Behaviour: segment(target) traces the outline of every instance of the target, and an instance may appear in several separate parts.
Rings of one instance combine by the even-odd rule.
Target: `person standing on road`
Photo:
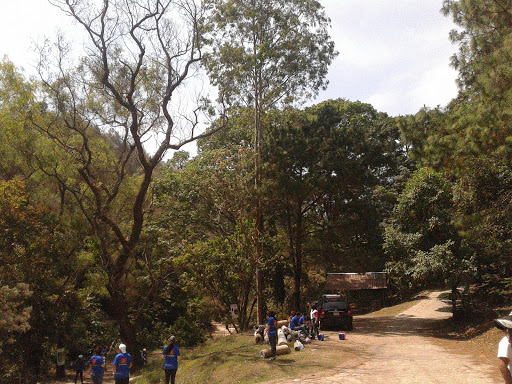
[[[119,351],[120,353],[116,355],[113,362],[114,368],[114,376],[116,384],[129,384],[129,370],[132,366],[132,359],[131,355],[126,352],[126,344],[119,344]]]
[[[497,356],[499,360],[499,368],[503,378],[505,380],[505,384],[512,384],[512,369],[511,365],[512,353],[512,316],[510,315],[504,318],[494,320],[496,327],[503,331],[505,335],[499,343]]]
[[[267,336],[268,334],[268,338],[271,349],[271,360],[275,360],[276,356],[277,340],[277,321],[275,318],[275,314],[273,311],[269,311],[269,317],[265,331],[264,331]]]
[[[81,384],[83,384],[84,383],[83,378],[83,371],[85,367],[85,363],[83,357],[83,355],[79,355],[77,359],[74,363],[75,375],[75,384],[77,384],[78,377],[80,377]]]
[[[180,355],[179,349],[176,345],[176,340],[175,336],[170,336],[169,340],[169,344],[165,346],[162,353],[162,357],[164,358],[165,384],[175,384],[175,379],[178,367],[178,363]]]
[[[89,362],[90,366],[90,373],[93,384],[102,384],[103,377],[104,373],[105,362],[102,356],[100,356],[102,351],[100,346],[95,348],[94,355],[90,358]]]

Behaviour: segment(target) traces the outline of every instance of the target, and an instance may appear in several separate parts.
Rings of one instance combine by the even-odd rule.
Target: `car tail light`
[[[323,309],[321,309],[320,313],[320,317],[325,317],[325,310]]]
[[[348,308],[347,312],[349,316],[352,316],[352,312],[351,308]]]

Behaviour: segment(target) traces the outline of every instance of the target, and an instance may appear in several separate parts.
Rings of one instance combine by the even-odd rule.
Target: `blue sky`
[[[457,74],[449,65],[450,56],[458,49],[449,41],[448,34],[454,25],[449,17],[444,17],[439,11],[442,5],[442,0],[321,0],[332,22],[331,35],[340,54],[330,69],[328,77],[330,81],[329,89],[321,92],[315,102],[342,97],[353,101],[358,100],[372,104],[377,109],[393,116],[415,113],[425,105],[429,107],[444,106],[457,94],[455,79]],[[45,37],[54,38],[57,29],[61,29],[71,38],[78,35],[69,18],[45,0],[23,0],[19,2],[9,1],[3,2],[0,17],[0,55],[7,54],[14,63],[30,73],[36,59],[32,46],[37,42],[41,43]]]

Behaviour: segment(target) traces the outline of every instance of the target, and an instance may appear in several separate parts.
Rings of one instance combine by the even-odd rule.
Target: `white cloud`
[[[449,103],[457,92],[457,86],[455,80],[457,73],[454,69],[445,67],[447,65],[439,64],[424,72],[420,77],[419,80],[415,85],[411,92],[411,103],[415,106],[425,106],[433,108],[439,105],[444,106]]]
[[[328,90],[321,93],[318,100],[341,97],[371,103],[375,107],[392,115],[415,113],[424,105],[431,106],[444,105],[457,95],[455,83],[456,72],[449,67],[450,57],[458,50],[449,40],[449,31],[455,27],[450,18],[444,17],[439,11],[442,1],[408,0],[325,0],[323,4],[332,21],[332,36],[340,53],[330,69],[329,74],[330,86]]]
[[[442,5],[442,0],[321,0],[332,23],[331,35],[340,54],[329,70],[330,88],[321,92],[316,102],[327,99],[340,97],[372,103],[376,108],[392,115],[414,113],[424,105],[431,106],[444,105],[456,95],[455,79],[457,74],[449,66],[450,57],[458,49],[449,42],[448,32],[455,27],[451,19],[438,12]],[[23,4],[13,1],[4,1],[0,15],[0,56],[6,53],[15,64],[29,70],[37,57],[31,49],[33,41],[42,41],[43,35],[53,37],[59,27],[71,38],[75,38],[80,30],[79,26],[71,24],[70,18],[46,1],[36,0],[23,0]]]

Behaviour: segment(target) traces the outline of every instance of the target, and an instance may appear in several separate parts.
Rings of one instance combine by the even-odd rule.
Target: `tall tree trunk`
[[[264,311],[264,301],[263,292],[264,288],[263,269],[262,271],[263,263],[263,244],[262,240],[263,230],[263,217],[261,212],[258,212],[257,228],[256,251],[256,281],[257,303],[257,316],[258,324],[263,324],[265,316]],[[257,210],[261,210],[261,206],[260,208]]]
[[[109,285],[109,290],[112,307],[114,311],[114,317],[119,328],[119,331],[122,343],[126,344],[128,353],[132,356],[133,362],[135,368],[141,367],[143,363],[139,353],[140,345],[137,339],[137,333],[136,326],[130,320],[128,309],[128,304],[120,287],[124,286],[117,281],[113,281],[113,283]],[[116,350],[119,344],[115,345]]]
[[[254,136],[255,162],[255,186],[257,202],[256,203],[256,276],[257,316],[258,324],[263,324],[265,316],[264,311],[264,296],[263,298],[264,284],[263,273],[262,268],[264,263],[263,250],[264,219],[263,216],[263,205],[261,199],[262,173],[262,163],[261,159],[262,151],[262,129],[261,114],[259,100],[260,94],[259,92],[261,80],[256,73],[255,78],[255,97],[254,118],[255,132]]]
[[[274,283],[274,298],[277,303],[282,304],[284,303],[286,297],[286,293],[284,281],[284,271],[282,263],[278,262],[275,266],[273,279]]]
[[[296,212],[297,218],[296,228],[295,232],[294,273],[294,306],[297,311],[300,310],[301,298],[301,287],[302,265],[302,235],[303,231],[302,224],[302,213],[301,204],[299,204]]]

